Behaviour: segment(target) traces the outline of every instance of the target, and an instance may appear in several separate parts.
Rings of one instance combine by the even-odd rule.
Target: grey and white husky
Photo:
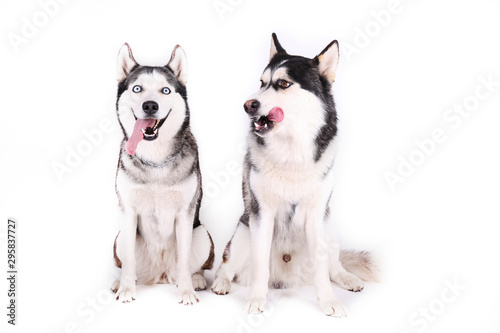
[[[207,288],[203,270],[212,268],[214,256],[214,246],[210,235],[198,218],[202,194],[202,182],[198,157],[197,144],[189,128],[190,114],[187,102],[186,85],[186,57],[182,47],[176,46],[167,65],[163,67],[140,66],[135,60],[128,44],[124,44],[119,52],[117,77],[118,81],[117,114],[124,136],[121,146],[116,176],[116,190],[119,201],[121,227],[114,244],[114,255],[116,266],[121,268],[121,278],[115,281],[111,289],[117,293],[117,301],[130,302],[136,298],[136,284],[176,283],[180,294],[180,303],[192,304],[198,301],[196,291]]]
[[[251,121],[247,142],[248,148],[244,162],[243,185],[244,212],[231,239],[224,250],[222,265],[218,268],[212,290],[217,294],[228,294],[232,280],[251,286],[250,296],[245,309],[250,313],[258,313],[263,311],[267,296],[268,288],[284,288],[311,284],[315,285],[321,310],[327,315],[341,317],[347,315],[344,307],[336,298],[332,289],[331,280],[349,291],[362,291],[364,281],[376,281],[372,261],[368,252],[340,251],[331,229],[332,221],[330,206],[333,184],[332,168],[335,156],[335,138],[337,131],[337,117],[331,89],[339,58],[338,41],[331,42],[319,55],[312,59],[287,54],[273,33],[271,46],[270,61],[260,78],[261,88],[244,103],[244,108]]]

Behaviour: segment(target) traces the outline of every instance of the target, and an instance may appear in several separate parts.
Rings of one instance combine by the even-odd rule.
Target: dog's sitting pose
[[[117,301],[130,302],[136,298],[136,282],[142,284],[169,283],[177,284],[181,299],[180,303],[193,304],[199,300],[195,291],[207,288],[202,270],[213,268],[214,248],[211,237],[199,220],[199,212],[202,195],[202,183],[198,157],[197,144],[189,128],[190,114],[187,102],[186,85],[186,57],[182,47],[176,46],[167,65],[163,67],[140,66],[135,60],[129,47],[126,43],[120,50],[118,62],[118,81],[117,114],[124,136],[121,146],[116,177],[116,190],[119,201],[121,221],[120,231],[115,239],[114,250],[115,263],[121,270],[121,278],[114,283],[111,289],[117,293]]]
[[[349,291],[362,291],[363,281],[372,281],[376,279],[370,256],[367,252],[341,251],[331,231],[330,201],[333,187],[332,168],[335,156],[334,146],[337,129],[337,117],[331,87],[334,80],[339,57],[338,42],[333,40],[319,55],[312,59],[287,54],[273,33],[269,64],[261,75],[261,89],[244,103],[244,109],[252,122],[247,140],[248,150],[244,161],[243,182],[244,212],[231,239],[227,245],[223,255],[223,262],[217,272],[211,289],[217,294],[228,294],[233,279],[251,287],[250,296],[246,307],[249,313],[258,313],[263,311],[269,287],[281,288],[315,284],[321,310],[327,315],[341,317],[346,315],[344,307],[334,296],[331,280]]]

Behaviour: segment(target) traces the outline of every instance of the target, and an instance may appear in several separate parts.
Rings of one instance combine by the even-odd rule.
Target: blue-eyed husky
[[[340,251],[331,229],[330,201],[332,193],[332,168],[335,156],[335,137],[337,130],[337,117],[331,87],[334,80],[339,57],[338,42],[333,40],[319,55],[312,59],[287,54],[273,33],[271,47],[270,60],[261,77],[261,89],[244,103],[244,109],[252,121],[247,140],[248,150],[244,161],[243,182],[244,212],[233,236],[227,245],[223,255],[223,262],[217,272],[211,289],[217,294],[228,294],[232,279],[251,286],[250,296],[246,306],[249,313],[259,313],[264,309],[268,288],[283,288],[311,284],[315,285],[321,310],[327,315],[341,317],[346,315],[344,307],[334,296],[331,280],[349,291],[362,291],[363,281],[372,281],[376,279],[370,255],[366,252]]]
[[[117,301],[130,302],[136,298],[136,284],[176,283],[181,296],[180,303],[192,304],[198,301],[195,291],[207,288],[202,270],[212,268],[214,256],[214,247],[211,237],[199,220],[199,212],[202,195],[201,181],[197,144],[189,128],[190,113],[187,102],[186,85],[186,58],[181,46],[176,46],[167,65],[163,67],[140,66],[135,60],[129,46],[125,43],[119,53],[117,80],[118,78],[117,114],[124,136],[121,146],[116,177],[116,190],[119,201],[121,221],[120,231],[115,240],[114,249],[115,264],[121,269],[121,278],[114,283],[111,289],[117,293]]]

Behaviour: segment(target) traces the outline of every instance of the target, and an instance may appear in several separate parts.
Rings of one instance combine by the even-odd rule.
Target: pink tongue
[[[131,156],[135,153],[137,146],[139,143],[143,138],[143,134],[142,130],[147,128],[148,127],[153,127],[155,122],[155,119],[138,119],[134,127],[133,132],[130,137],[126,144],[126,150]]]
[[[273,107],[267,116],[268,119],[275,122],[281,122],[284,118],[284,113],[282,109],[278,107]]]

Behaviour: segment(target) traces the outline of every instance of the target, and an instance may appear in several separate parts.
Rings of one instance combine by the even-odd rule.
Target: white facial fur
[[[129,138],[133,130],[136,121],[135,117],[142,119],[151,118],[143,110],[142,106],[145,101],[154,101],[158,103],[159,109],[153,116],[156,119],[161,119],[169,115],[160,130],[158,139],[152,142],[173,137],[177,132],[184,120],[186,111],[185,102],[181,95],[176,91],[174,86],[170,84],[162,74],[154,70],[152,74],[142,74],[134,81],[130,83],[128,89],[121,95],[118,106],[119,117]],[[133,92],[133,87],[137,85],[141,87],[142,91],[138,93]],[[168,94],[162,93],[162,88],[168,88],[171,92]]]
[[[302,133],[310,135],[317,132],[324,123],[324,113],[322,105],[319,99],[313,93],[301,88],[300,84],[294,81],[288,76],[286,68],[282,67],[272,73],[270,69],[266,69],[261,78],[264,85],[260,90],[248,98],[258,100],[261,105],[258,112],[259,116],[268,114],[273,107],[280,107],[284,113],[284,118],[282,122],[276,123],[272,131],[266,135],[275,135],[283,136],[285,140],[292,136],[296,136]],[[272,87],[268,87],[269,83],[274,84],[280,79],[285,80],[293,84],[289,88],[285,89],[279,88],[277,90]]]

